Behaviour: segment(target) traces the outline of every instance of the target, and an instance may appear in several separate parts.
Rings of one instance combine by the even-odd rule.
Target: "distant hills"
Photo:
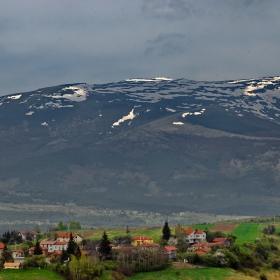
[[[4,96],[0,97],[0,203],[35,204],[69,204],[102,208],[160,212],[165,213],[188,211],[203,213],[235,215],[271,215],[278,214],[280,209],[280,187],[280,77],[272,77],[234,81],[200,82],[183,79],[174,80],[163,77],[150,79],[132,79],[115,83],[92,85],[79,83],[43,88],[35,91]]]

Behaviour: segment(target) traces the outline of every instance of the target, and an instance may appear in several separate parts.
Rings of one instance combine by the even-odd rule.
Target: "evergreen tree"
[[[77,246],[76,242],[75,242],[71,231],[70,235],[67,248],[66,253],[67,251],[68,255],[75,255],[76,250]]]
[[[171,235],[171,231],[168,225],[168,223],[166,220],[163,228],[162,231],[163,234],[162,239],[168,241]]]
[[[99,252],[101,255],[106,257],[106,256],[110,254],[111,251],[110,242],[106,233],[106,231],[104,231],[103,234],[100,244],[99,248]]]
[[[68,260],[69,256],[66,250],[62,249],[62,252],[60,258],[61,263],[63,264],[64,261]]]
[[[34,249],[34,255],[39,255],[43,254],[43,252],[40,246],[40,244],[38,240],[37,239]]]

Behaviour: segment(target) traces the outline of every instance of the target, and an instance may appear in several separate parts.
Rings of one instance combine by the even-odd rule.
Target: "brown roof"
[[[2,243],[0,243],[0,249],[4,249],[5,245]]]
[[[40,242],[40,245],[53,245],[57,242],[55,241],[44,241]]]

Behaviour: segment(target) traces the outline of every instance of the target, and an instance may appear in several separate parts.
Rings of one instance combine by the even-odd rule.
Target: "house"
[[[202,247],[204,248],[201,248],[195,251],[195,253],[199,255],[203,255],[208,252],[212,250],[211,249],[206,247]]]
[[[56,239],[56,241],[64,242],[68,242],[70,238],[70,233],[58,233]],[[73,238],[76,243],[80,243],[83,239],[84,238],[80,235],[75,233],[72,233],[72,236]]]
[[[40,241],[40,246],[46,248],[48,250],[48,254],[51,253],[58,251],[67,250],[68,244],[67,242],[55,241],[42,241],[41,243]]]
[[[24,251],[21,249],[15,249],[17,250],[13,250],[12,255],[13,258],[16,259],[14,258],[24,257]]]
[[[155,243],[143,242],[145,243],[143,243],[139,245],[143,251],[145,248],[145,250],[156,251],[160,248],[160,245]]]
[[[4,269],[20,269],[22,268],[22,264],[21,263],[17,263],[5,262],[4,265]]]
[[[202,242],[206,240],[206,232],[202,230],[200,230],[189,228],[191,229],[187,229],[184,233],[186,241],[187,241],[191,244]]]
[[[228,248],[232,245],[231,244],[230,240],[229,240],[226,238],[214,238],[212,241],[212,243],[214,243],[225,247]]]
[[[146,236],[137,236],[133,238],[132,245],[135,246],[142,245],[140,244],[147,243],[153,243],[153,238]]]
[[[44,255],[47,256],[48,254],[48,249],[42,246],[40,246],[41,249]],[[34,255],[34,253],[35,247],[31,247],[33,248],[29,248],[29,255]]]
[[[17,234],[22,237],[22,241],[28,240],[33,241],[37,240],[36,239],[36,232],[34,231],[21,231]]]
[[[177,251],[178,249],[176,247],[172,246],[166,246],[164,247],[166,251],[169,256],[169,259],[173,259],[173,260],[177,258]]]
[[[3,243],[0,243],[0,257],[2,254],[2,252],[5,246]]]

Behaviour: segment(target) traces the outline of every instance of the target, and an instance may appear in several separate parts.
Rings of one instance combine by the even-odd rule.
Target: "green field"
[[[64,278],[52,271],[43,269],[25,270],[12,270],[6,269],[8,270],[4,270],[0,271],[0,280],[63,280]]]
[[[155,227],[151,228],[130,228],[130,234],[132,237],[139,236],[149,236],[153,238],[155,243],[156,242],[160,242],[159,241],[162,235],[162,227]],[[80,234],[85,235],[87,239],[95,239],[93,240],[101,239],[104,230],[102,229],[98,229],[100,230],[85,231],[81,232],[80,230],[79,232]],[[126,228],[116,228],[112,229],[106,229],[106,232],[110,240],[117,236],[125,236],[126,234]],[[173,233],[174,235],[174,227],[170,227],[172,235]]]
[[[136,280],[151,280],[155,279],[166,280],[218,280],[224,280],[228,278],[237,280],[254,279],[254,278],[243,276],[245,275],[238,274],[233,270],[226,268],[206,268],[184,269],[180,269],[168,268],[164,270],[146,273],[139,273],[127,279]]]
[[[259,223],[241,223],[234,229],[232,233],[237,237],[235,244],[240,245],[244,244],[245,243],[254,243],[255,239],[262,236],[261,228],[261,224]]]

